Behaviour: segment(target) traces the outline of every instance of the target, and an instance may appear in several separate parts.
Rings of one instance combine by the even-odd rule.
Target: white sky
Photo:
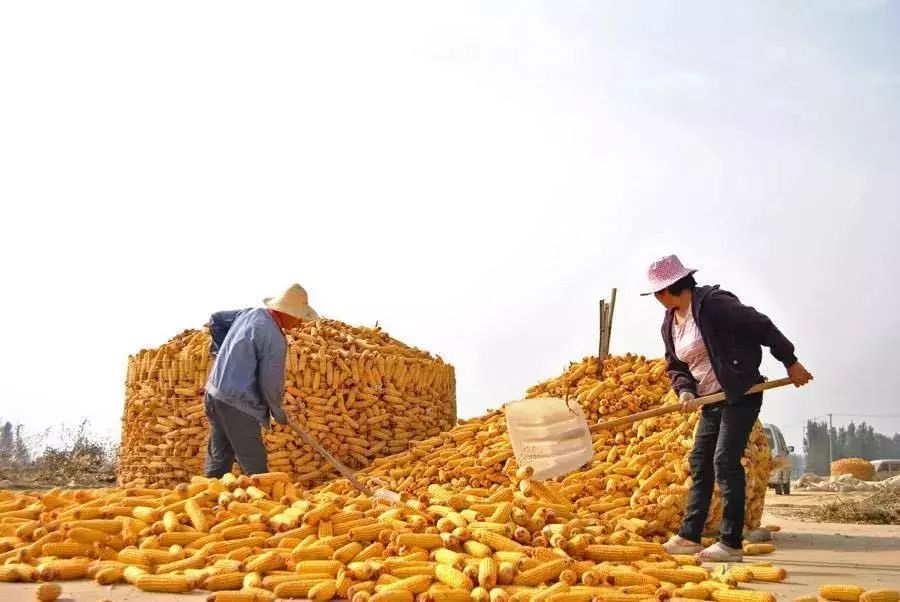
[[[521,395],[528,386],[597,349],[597,298],[619,287],[612,351],[659,355],[661,307],[638,295],[648,262],[671,251],[698,269],[702,283],[719,283],[768,314],[792,340],[817,381],[803,390],[770,394],[762,412],[800,449],[802,421],[826,413],[900,415],[896,353],[900,206],[900,3],[863,0],[815,2],[449,2],[271,3],[197,2],[8,2],[0,5],[0,243],[3,270],[0,416],[35,428],[89,418],[99,432],[118,435],[127,355],[203,323],[211,311],[251,305],[295,280],[306,285],[319,312],[351,323],[383,325],[393,336],[441,355],[457,367],[459,415],[473,416]],[[900,431],[897,417],[870,419],[882,431]],[[784,370],[769,357],[764,370],[774,378]]]

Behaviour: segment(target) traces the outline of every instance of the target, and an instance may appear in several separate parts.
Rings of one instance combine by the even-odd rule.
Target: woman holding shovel
[[[693,275],[697,270],[686,268],[674,254],[653,262],[648,271],[649,289],[645,295],[653,294],[666,309],[662,330],[669,376],[684,412],[689,413],[701,406],[695,398],[723,391],[727,401],[704,406],[690,457],[692,484],[681,530],[664,545],[670,554],[697,554],[702,561],[741,562],[745,504],[745,475],[741,460],[762,403],[762,393],[746,395],[748,389],[764,380],[759,371],[763,345],[784,365],[791,380],[798,388],[814,378],[797,360],[792,343],[779,331],[768,317],[741,303],[736,296],[715,286],[698,286]],[[718,542],[703,550],[700,537],[710,508],[714,482],[718,483],[723,499],[723,518]]]

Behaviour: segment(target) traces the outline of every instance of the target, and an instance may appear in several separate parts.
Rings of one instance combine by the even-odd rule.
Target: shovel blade
[[[592,440],[587,421],[578,403],[573,400],[569,403],[562,399],[551,397],[541,397],[511,402],[504,406],[507,429],[518,465],[533,467],[535,479],[550,479],[569,473],[588,463],[593,456]]]

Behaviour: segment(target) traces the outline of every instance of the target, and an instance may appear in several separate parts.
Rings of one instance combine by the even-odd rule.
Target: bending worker
[[[269,428],[270,418],[281,424],[286,424],[287,419],[282,408],[285,372],[286,341],[283,331],[297,327],[304,321],[319,319],[317,313],[309,306],[307,292],[298,284],[294,284],[278,297],[264,299],[265,308],[217,312],[211,316],[209,326],[212,340],[210,350],[215,359],[206,387],[205,409],[209,424],[209,437],[205,465],[205,476],[218,478],[231,471],[235,456],[244,474],[250,475],[267,472],[267,454],[261,438],[260,429]]]
[[[763,345],[784,365],[793,384],[799,388],[814,378],[796,359],[793,345],[765,315],[741,303],[736,296],[716,286],[698,286],[693,275],[697,271],[685,268],[676,256],[670,255],[653,263],[648,270],[649,290],[666,309],[662,330],[669,377],[685,413],[697,411],[696,397],[724,391],[727,401],[703,406],[690,459],[692,482],[681,530],[664,545],[670,554],[698,554],[703,561],[741,562],[745,506],[745,474],[741,460],[751,432],[761,408],[762,394],[744,395],[748,389],[764,380],[759,371]],[[718,483],[723,499],[723,516],[719,541],[703,550],[700,537],[710,509],[714,480]]]

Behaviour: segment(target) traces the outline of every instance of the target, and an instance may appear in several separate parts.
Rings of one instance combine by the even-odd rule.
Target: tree
[[[13,449],[13,457],[16,464],[20,465],[27,464],[31,458],[23,436],[24,430],[24,426],[21,424],[17,424],[15,431],[15,441]]]
[[[806,425],[806,430],[803,443],[806,460],[806,471],[822,475],[826,475],[830,473],[829,456],[829,440],[828,428],[826,424],[820,422],[809,420]]]
[[[12,458],[14,445],[13,426],[11,422],[6,421],[0,429],[0,460],[8,460]]]

